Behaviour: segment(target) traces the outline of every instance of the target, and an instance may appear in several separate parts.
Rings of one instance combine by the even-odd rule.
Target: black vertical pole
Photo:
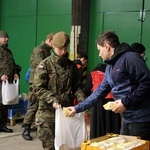
[[[74,56],[73,56],[75,60],[76,52],[76,46],[78,50],[78,45],[75,44],[79,44],[75,41],[78,40],[76,36],[78,35],[78,27],[82,26],[81,25],[81,0],[72,0],[72,28],[74,36],[74,38],[72,42],[74,51]]]
[[[79,35],[79,39],[78,40],[79,42],[77,46],[77,50],[81,50],[87,52],[88,48],[88,43],[89,27],[89,22],[90,6],[90,0],[72,0],[72,25],[75,26],[81,27],[81,31]],[[78,32],[78,27],[77,30],[74,32]]]
[[[79,50],[81,50],[87,53],[88,53],[88,48],[89,32],[89,26],[90,10],[90,0],[82,0],[81,3],[82,1],[81,6],[81,34],[79,40]]]

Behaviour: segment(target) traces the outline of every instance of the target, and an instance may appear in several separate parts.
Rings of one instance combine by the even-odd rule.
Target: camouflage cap
[[[54,35],[54,33],[51,33],[47,35],[46,38],[47,39],[52,40],[52,39]]]
[[[68,46],[68,45],[70,42],[69,37],[65,32],[61,31],[57,33],[53,36],[52,43],[54,47],[61,48]]]
[[[0,30],[0,37],[5,37],[9,38],[8,34],[6,34],[8,33],[2,30]]]

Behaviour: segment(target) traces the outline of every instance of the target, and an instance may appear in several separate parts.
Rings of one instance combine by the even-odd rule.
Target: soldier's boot
[[[29,141],[33,140],[30,134],[30,130],[31,126],[30,124],[25,124],[24,131],[23,130],[22,136],[25,140]]]

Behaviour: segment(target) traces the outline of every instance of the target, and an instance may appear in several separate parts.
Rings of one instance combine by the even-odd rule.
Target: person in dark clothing
[[[144,58],[142,59],[146,60],[145,50],[146,50],[145,46],[143,44],[135,42],[136,43],[132,43],[131,46],[131,47],[133,51],[134,52],[138,53]]]
[[[80,50],[80,51],[77,52],[77,57],[74,61],[74,62],[76,65],[79,71],[81,82],[81,88],[84,88],[86,82],[87,74],[87,70],[88,56],[86,52]]]
[[[97,105],[96,105],[91,108],[90,125],[90,139],[105,135],[108,133],[112,133],[119,134],[121,125],[121,118],[120,114],[116,114],[113,112],[104,110],[103,105],[110,101],[114,101],[113,96],[110,92],[103,100],[99,101]],[[106,65],[106,64],[99,63],[87,77],[86,83],[84,89],[83,89],[86,96],[89,96],[101,83],[103,79],[105,71]]]
[[[73,116],[75,112],[78,113],[86,110],[95,105],[107,95],[111,91],[114,97],[114,101],[115,105],[111,110],[116,113],[120,113],[122,118],[122,124],[120,133],[121,135],[140,136],[144,140],[150,140],[150,99],[149,101],[150,93],[150,72],[145,62],[142,57],[138,54],[132,51],[131,47],[126,43],[120,43],[117,35],[113,31],[109,31],[101,34],[97,41],[97,48],[99,51],[99,55],[107,65],[104,78],[102,84],[88,97],[84,101],[73,107],[67,107],[70,111],[69,116]]]
[[[21,67],[15,63],[15,62],[12,51],[8,48],[8,43],[9,37],[6,31],[0,30],[0,61],[1,59],[0,66],[0,90],[2,89],[2,81],[4,81],[8,80],[9,83],[13,83],[13,80],[15,80],[19,79],[19,74],[21,70]],[[0,92],[0,132],[5,132],[10,133],[14,131],[11,129],[7,128],[8,110],[8,105],[3,105],[2,102],[2,93]]]
[[[82,63],[79,59],[75,59],[73,62],[75,63],[78,69],[80,77],[81,83],[82,83],[83,74]]]

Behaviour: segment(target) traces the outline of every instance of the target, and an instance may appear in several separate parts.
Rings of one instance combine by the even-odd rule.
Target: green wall
[[[71,1],[69,0],[60,0],[62,1],[56,0],[55,1],[49,0],[0,0],[0,29],[6,30],[8,33],[10,38],[9,39],[9,47],[13,52],[17,64],[18,64],[22,66],[21,78],[20,83],[21,93],[27,93],[28,89],[28,83],[25,82],[24,77],[25,74],[30,64],[30,58],[31,52],[32,50],[35,46],[40,44],[42,40],[45,40],[46,35],[51,32],[65,31],[69,34],[70,34],[71,24]]]
[[[145,45],[146,48],[147,64],[150,69],[150,41],[149,43],[150,28],[149,23],[150,25],[150,2],[149,0],[145,0],[145,6],[146,12],[144,22],[139,21],[140,15],[140,9],[142,9],[142,0],[97,0],[93,1],[91,0],[90,17],[90,21],[89,42],[89,47],[88,52],[90,57],[89,58],[89,63],[88,67],[89,71],[92,70],[97,63],[102,62],[102,60],[98,57],[98,53],[95,42],[99,35],[102,31],[113,30],[117,33],[120,39],[120,42],[126,42],[130,44],[134,42],[140,42]]]
[[[44,40],[46,35],[51,32],[56,32],[62,30],[70,34],[72,17],[71,16],[71,6],[72,8],[71,0],[0,0],[0,29],[6,30],[9,34],[10,38],[9,42],[10,48],[13,52],[16,62],[22,66],[21,79],[20,83],[21,87],[21,93],[24,92],[26,93],[28,90],[28,84],[24,81],[24,76],[29,66],[30,56],[32,50],[36,45],[40,44],[42,40]],[[89,38],[88,54],[89,56],[88,71],[91,71],[97,64],[102,61],[98,56],[98,52],[96,46],[96,40],[101,32],[107,30],[114,30],[118,35],[120,39],[120,42],[126,42],[130,44],[134,42],[140,42],[146,46],[147,64],[150,68],[150,44],[149,40],[150,30],[150,0],[145,0],[145,6],[146,12],[144,22],[139,21],[140,15],[140,9],[142,9],[142,0],[90,0],[90,15]]]

